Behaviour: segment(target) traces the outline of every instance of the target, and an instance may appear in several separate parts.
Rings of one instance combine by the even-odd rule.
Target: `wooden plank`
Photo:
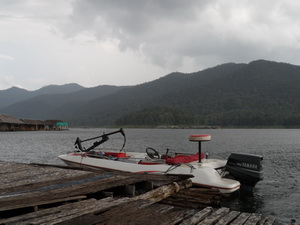
[[[3,181],[4,183],[6,179],[10,179],[14,178],[14,174],[26,172],[26,171],[30,172],[30,170],[34,171],[34,168],[30,167],[29,167],[26,165],[17,166],[11,165],[6,165],[5,167],[1,167],[0,165],[0,177]]]
[[[276,219],[273,217],[268,217],[264,218],[263,220],[261,220],[259,224],[262,225],[272,225],[275,223]]]
[[[95,199],[87,199],[89,200],[85,200],[78,202],[71,203],[47,209],[45,209],[35,212],[22,215],[6,219],[2,219],[1,218],[0,223],[3,224],[9,225],[18,223],[19,224],[29,224],[32,222],[40,220],[41,221],[46,221],[48,220],[44,218],[50,217],[54,217],[59,216],[63,212],[67,212],[74,213],[74,211],[80,212],[88,207],[90,207],[98,201]],[[103,199],[106,200],[112,200],[110,199]]]
[[[71,167],[55,165],[47,165],[41,164],[40,166],[34,165],[23,164],[13,163],[0,163],[0,168],[6,168],[2,174],[0,172],[0,180],[2,180],[0,187],[0,193],[5,193],[12,190],[16,191],[21,190],[23,191],[35,187],[40,187],[52,182],[61,182],[72,179],[81,175],[84,177],[84,175],[89,176],[96,173],[127,176],[134,177],[138,177],[142,180],[155,180],[154,184],[157,185],[166,184],[172,181],[175,181],[187,179],[191,176],[167,175],[141,174],[137,174],[125,172],[119,172],[108,170],[84,170],[80,168],[74,169],[66,169]],[[22,170],[18,170],[18,168],[22,168]]]
[[[175,191],[178,191],[178,187],[180,187],[180,185],[176,184],[172,184],[165,187],[161,187],[156,190],[151,191],[139,196],[129,199],[124,199],[117,201],[110,202],[106,204],[101,203],[100,205],[96,205],[91,209],[78,212],[72,213],[69,210],[68,214],[69,215],[65,214],[62,216],[56,216],[55,224],[56,223],[61,223],[72,224],[77,223],[79,217],[85,216],[86,217],[90,217],[90,221],[95,219],[93,215],[98,214],[102,211],[117,205],[121,205],[121,204],[137,201],[144,200],[146,199],[151,201],[146,201],[145,203],[141,204],[140,203],[138,207],[135,207],[135,210],[139,209],[142,207],[146,207],[153,204],[154,203],[171,194]],[[33,224],[37,224],[44,223],[46,219],[44,217],[42,222],[42,220],[34,221],[30,221],[32,225]],[[53,217],[47,219],[47,222],[51,222],[50,221],[48,221],[53,219]],[[126,210],[129,206],[126,204]],[[130,207],[132,207],[132,203],[131,203]]]
[[[146,193],[132,198],[125,198],[117,200],[112,200],[112,198],[108,198],[94,202],[90,203],[84,207],[80,203],[71,203],[64,206],[55,207],[58,209],[47,209],[43,210],[43,213],[39,212],[33,213],[28,217],[26,217],[26,223],[34,224],[51,223],[70,223],[67,221],[73,221],[72,223],[82,216],[94,218],[94,214],[98,215],[100,212],[108,210],[119,205],[125,204],[127,206],[124,206],[127,210],[129,202],[142,201],[146,201],[141,205],[144,207],[151,205],[170,195],[176,191],[179,191],[179,188],[183,188],[187,185],[186,182],[192,182],[189,180],[187,181],[183,181],[178,184],[173,183],[167,186],[160,187],[155,190]],[[7,220],[15,222],[19,220],[24,220],[24,217],[20,217],[13,220]],[[142,208],[140,205],[135,210]],[[35,219],[33,215],[37,215]],[[0,221],[3,223],[8,221]],[[132,205],[129,206],[132,207]]]
[[[153,176],[147,175],[127,173],[127,175],[124,173],[113,173],[114,175],[101,172],[94,172],[78,170],[70,170],[47,166],[45,167],[13,163],[2,163],[0,165],[10,171],[12,176],[16,168],[20,167],[23,170],[18,172],[12,177],[2,174],[7,179],[2,189],[0,187],[0,211],[32,206],[39,205],[46,201],[55,202],[59,202],[61,198],[66,198],[79,195],[84,195],[119,186],[134,184],[134,183],[144,181]],[[162,179],[170,178],[164,181],[187,178],[183,176],[180,178],[173,176],[156,175],[156,178]],[[94,178],[103,176],[111,176],[99,181],[95,180]],[[91,182],[79,183],[86,179],[94,179]],[[68,183],[77,182],[78,180],[78,183],[67,186]]]
[[[258,224],[258,225],[262,225],[266,222],[267,218],[266,217],[262,219],[261,219]]]
[[[194,214],[194,216],[183,221],[180,225],[193,225],[197,224],[203,220],[213,212],[213,209],[211,207],[207,207],[202,210]]]
[[[30,221],[30,224],[34,225],[35,224],[73,224],[78,223],[75,221],[82,221],[83,218],[87,218],[92,217],[95,215],[98,215],[119,205],[126,204],[130,202],[129,198],[123,198],[115,200],[114,200],[110,197],[107,198],[99,200],[94,203],[91,204],[87,207],[83,208],[79,206],[80,211],[74,207],[73,206],[71,210],[66,209],[62,210],[58,213],[53,216],[53,214],[44,216],[43,218],[35,219]],[[81,224],[87,224],[85,222]]]
[[[0,175],[4,174],[13,173],[17,171],[23,171],[27,169],[27,165],[25,164],[18,163],[6,162],[1,162],[0,165]]]
[[[223,207],[214,212],[203,220],[203,221],[200,222],[201,225],[212,225],[216,223],[219,219],[230,212],[230,209],[228,208]]]
[[[173,198],[169,197],[169,198],[164,199],[160,202],[163,204],[171,205],[173,206],[185,208],[202,209],[208,206],[206,205],[204,205],[200,203],[192,202],[188,202],[184,200],[180,200]]]
[[[233,225],[240,225],[244,224],[246,220],[250,217],[251,214],[249,213],[242,213],[230,224]]]
[[[36,183],[42,180],[43,181],[51,180],[55,179],[63,179],[80,175],[88,174],[93,172],[72,170],[73,171],[63,169],[47,167],[41,167],[33,166],[25,164],[21,164],[21,167],[25,169],[21,171],[20,171],[16,169],[14,165],[11,165],[10,172],[12,173],[6,174],[1,174],[0,177],[2,181],[1,183],[4,184],[8,184],[13,183],[15,187],[16,186],[18,185],[17,183],[12,181],[16,181],[27,182],[23,184],[25,185],[29,183]]]
[[[42,168],[36,169],[38,168],[30,169],[30,166],[27,171],[18,172],[11,177],[8,174],[9,179],[4,179],[4,180],[0,187],[0,193],[4,193],[23,190],[21,191],[29,190],[48,185],[55,183],[61,183],[76,179],[82,179],[90,177],[95,176],[93,173],[84,171],[74,171],[74,173],[67,173],[61,169],[57,169],[53,170],[54,169],[47,170]]]
[[[86,196],[84,195],[80,196],[76,196],[63,198],[58,199],[54,199],[42,201],[36,201],[28,203],[22,204],[22,203],[12,206],[5,207],[1,207],[1,211],[5,211],[8,210],[24,208],[29,207],[36,207],[48,204],[57,203],[61,203],[69,201],[77,200],[81,200],[86,198]]]
[[[198,190],[196,189],[191,188],[182,190],[177,194],[182,194],[186,196],[189,196],[197,198],[210,199],[214,199],[218,200],[221,199],[221,195],[220,192],[212,192],[208,193],[205,191]]]
[[[126,204],[128,208],[127,202],[131,202],[129,198],[123,198],[115,200],[113,200],[109,196],[109,198],[102,199],[95,202],[84,208],[79,205],[76,209],[76,207],[72,207],[72,209],[63,209],[59,212],[54,215],[53,214],[45,215],[44,217],[31,220],[30,219],[30,224],[69,224],[78,223],[75,221],[82,221],[81,218],[86,218],[93,217],[93,215],[98,215],[111,209],[118,206],[119,205]],[[85,224],[87,223],[83,223],[81,224]]]
[[[52,165],[47,165],[42,164],[38,166],[36,165],[32,165],[16,163],[4,163],[4,162],[0,164],[0,180],[2,181],[0,185],[0,193],[6,193],[10,191],[27,190],[31,188],[44,186],[47,184],[58,182],[62,182],[68,180],[72,180],[72,179],[81,175],[84,177],[84,175],[89,176],[96,173],[127,176],[134,177],[138,177],[142,180],[153,180],[155,185],[159,185],[166,184],[172,181],[175,181],[187,179],[191,176],[187,175],[186,176],[180,175],[165,175],[143,174],[137,174],[125,172],[119,172],[108,170],[84,170],[80,168],[74,169],[66,169],[71,167],[66,166]]]
[[[194,213],[194,210],[188,210],[170,206],[159,204],[149,204],[149,201],[145,200],[136,200],[138,201],[131,202],[130,205],[126,203],[113,208],[102,213],[96,214],[96,213],[79,217],[72,220],[65,221],[58,224],[63,225],[69,225],[94,224],[119,225],[136,224],[159,225],[173,225],[177,224],[187,217]]]
[[[22,171],[16,170],[15,164],[9,163],[3,163],[3,166],[9,169],[11,173],[7,174],[0,174],[0,180],[2,181],[0,185],[0,193],[6,193],[12,191],[28,190],[47,185],[52,183],[63,182],[74,179],[83,179],[84,177],[88,177],[95,176],[94,173],[101,174],[108,174],[120,176],[120,175],[124,176],[137,177],[143,180],[154,180],[157,186],[157,183],[164,184],[174,181],[186,179],[189,179],[185,176],[169,176],[149,174],[138,174],[112,171],[96,170],[90,171],[92,170],[85,171],[81,169],[74,170],[69,169],[65,169],[65,167],[53,165],[40,166],[36,166],[24,164],[17,164],[16,163],[17,167],[22,167]]]
[[[239,216],[240,212],[236,211],[231,211],[230,213],[221,218],[220,219],[216,224],[217,225],[226,225],[231,223],[229,222],[231,222]]]
[[[177,199],[183,200],[189,202],[193,202],[202,204],[207,205],[214,206],[218,206],[220,205],[220,201],[218,200],[212,199],[210,198],[208,199],[200,197],[188,196],[190,195],[184,196],[186,195],[179,193],[177,193],[173,195],[170,197]]]
[[[191,180],[186,180],[188,181],[182,181],[177,183],[173,183],[169,185],[163,186],[148,192],[139,196],[136,196],[132,198],[128,199],[127,199],[122,203],[126,203],[125,209],[122,209],[121,202],[117,202],[120,204],[115,204],[113,203],[109,206],[105,207],[105,211],[106,209],[107,211],[110,206],[110,208],[117,205],[121,207],[117,211],[121,212],[124,211],[126,212],[126,217],[130,217],[129,213],[128,208],[132,208],[136,211],[149,206],[159,201],[164,198],[168,197],[170,195],[175,192],[179,192],[180,188],[184,188],[188,185],[186,184],[192,185]],[[98,221],[98,220],[102,221],[102,214],[100,218],[97,217],[99,216],[94,216],[95,214],[98,215],[102,210],[103,212],[103,205],[101,205],[102,209],[98,207],[93,213],[90,212],[89,216],[84,214],[85,218],[89,218],[90,222],[94,220]],[[78,215],[75,215],[77,216],[73,218],[69,217],[64,219],[63,222],[61,219],[60,223],[65,224],[80,224],[80,222],[78,222]],[[173,214],[173,221],[175,221],[175,218],[181,218],[182,219],[183,214],[181,214],[177,217]],[[136,205],[135,207],[136,202],[136,200],[140,202],[137,207]],[[135,218],[136,216],[136,212],[135,212],[131,215],[131,218],[133,214]],[[117,214],[119,213],[112,213],[112,215],[116,215],[121,216]],[[123,217],[121,221],[125,221]],[[169,219],[168,223],[172,222]],[[111,222],[112,225],[116,222]],[[119,219],[117,219],[115,217],[114,221]],[[79,217],[82,218],[83,214]],[[144,201],[142,205],[141,201]],[[128,203],[130,203],[130,206],[128,206]],[[182,211],[184,211],[183,208]],[[85,220],[80,220],[83,221]]]
[[[252,214],[251,215],[244,224],[245,225],[256,225],[261,219],[262,216],[263,215],[254,213]]]
[[[30,193],[21,194],[17,194],[10,196],[2,196],[0,199],[0,211],[8,210],[13,209],[38,205],[45,201],[51,201],[55,202],[55,200],[60,203],[60,199],[70,197],[89,194],[98,192],[102,190],[108,189],[113,187],[126,185],[140,181],[139,179],[135,178],[119,176],[104,177],[100,176],[93,177],[94,179],[77,185],[72,183],[68,186],[59,187],[59,186],[52,189],[47,190],[47,186],[43,191],[39,191]]]

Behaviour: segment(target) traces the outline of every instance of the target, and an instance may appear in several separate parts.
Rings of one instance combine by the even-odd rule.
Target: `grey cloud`
[[[293,39],[296,43],[299,42],[299,33],[294,29],[300,25],[294,22],[290,12],[297,14],[295,8],[299,9],[300,5],[291,1],[287,3],[280,0],[274,1],[221,1],[215,0],[211,1],[153,0],[125,0],[121,1],[111,0],[76,0],[72,2],[73,10],[68,26],[71,31],[71,35],[86,31],[95,35],[99,40],[112,39],[118,39],[120,50],[130,49],[134,51],[141,51],[146,61],[162,66],[176,69],[182,67],[184,57],[194,58],[197,63],[200,59],[207,57],[218,61],[206,66],[210,66],[224,62],[233,61],[237,59],[244,60],[252,60],[256,57],[266,56],[271,58],[276,56],[270,54],[276,52],[273,48],[284,48],[286,44],[285,39]],[[287,25],[294,28],[289,30]]]
[[[69,18],[77,24],[77,31],[75,27],[72,32],[82,32],[86,30],[94,33],[99,39],[114,38],[118,39],[120,50],[132,49],[138,51],[143,44],[143,53],[148,60],[162,66],[167,64],[168,58],[179,58],[173,53],[181,34],[188,32],[192,35],[195,31],[186,29],[185,24],[193,23],[198,20],[198,15],[208,4],[214,1],[192,1],[170,0],[165,1],[155,0],[142,1],[138,0],[118,1],[89,1],[76,0],[73,5],[73,15]],[[183,45],[191,44],[183,41]]]

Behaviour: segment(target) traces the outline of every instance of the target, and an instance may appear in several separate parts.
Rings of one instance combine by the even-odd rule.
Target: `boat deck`
[[[63,166],[22,164],[16,163],[0,162],[0,224],[153,224],[157,225],[164,224],[249,224],[273,224],[275,219],[257,214],[243,213],[234,211],[220,206],[220,194],[213,190],[205,189],[185,189],[191,186],[190,176],[168,175],[154,175],[125,173],[108,171],[87,171]]]

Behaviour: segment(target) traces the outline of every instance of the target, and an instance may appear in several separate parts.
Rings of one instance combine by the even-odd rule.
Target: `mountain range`
[[[263,60],[257,60],[247,64],[227,63],[193,73],[172,73],[153,81],[133,86],[99,86],[91,88],[86,88],[77,84],[57,85],[46,86],[36,91],[28,91],[15,87],[0,91],[0,113],[12,115],[17,118],[38,119],[61,119],[67,121],[72,126],[88,126],[95,127],[116,125],[120,126],[133,125],[210,125],[233,126],[300,126],[300,120],[300,66]]]

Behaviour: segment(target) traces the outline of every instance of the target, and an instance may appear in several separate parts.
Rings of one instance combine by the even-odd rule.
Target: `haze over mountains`
[[[210,125],[233,126],[300,126],[300,66],[262,60],[258,60],[247,64],[228,63],[201,71],[187,74],[175,72],[153,81],[134,86],[99,86],[91,88],[85,88],[77,84],[69,84],[61,86],[53,85],[42,88],[36,91],[28,91],[14,87],[9,89],[0,91],[0,113],[12,115],[17,118],[38,119],[61,119],[67,121],[72,126],[88,126],[95,127],[113,125]]]
[[[16,87],[12,87],[6,90],[0,90],[0,108],[3,108],[13,104],[17,102],[24,101],[39,95],[52,94],[65,94],[75,92],[83,89],[85,88],[77,84],[67,84],[61,86],[55,85],[51,85],[43,87],[38,90],[34,91],[27,91],[27,90]]]

